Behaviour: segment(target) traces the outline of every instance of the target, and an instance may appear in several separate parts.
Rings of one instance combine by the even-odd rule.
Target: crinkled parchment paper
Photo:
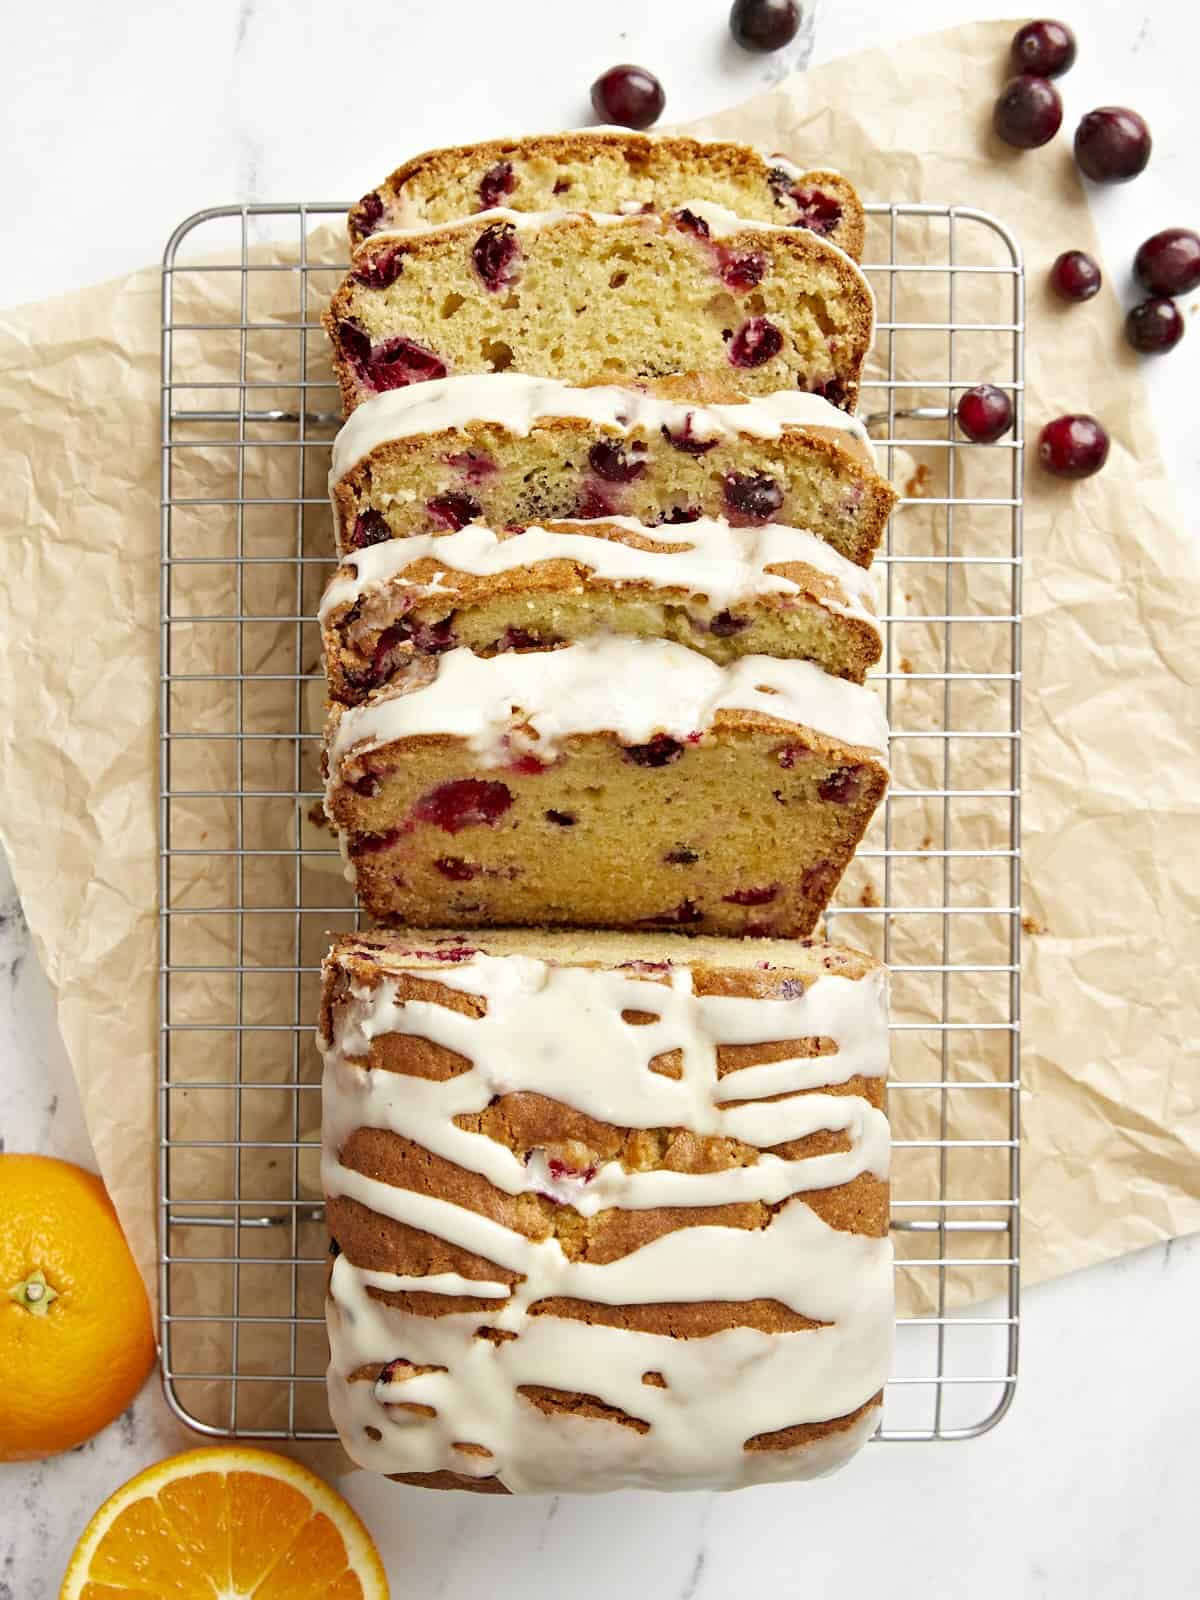
[[[1114,442],[1106,471],[1081,485],[1058,485],[1030,466],[1025,527],[1024,1078],[1024,1269],[1031,1282],[1200,1227],[1195,841],[1200,794],[1195,742],[1200,572],[1165,479],[1135,361],[1124,349],[1112,290],[1065,319],[1043,300],[1044,268],[1065,244],[1099,252],[1082,189],[1062,143],[1039,155],[1035,192],[1028,160],[994,143],[986,116],[1012,24],[969,26],[822,67],[702,126],[849,173],[866,197],[956,203],[995,213],[1019,234],[1029,268],[1028,429],[1063,410],[1089,410],[1104,419]],[[148,1281],[154,1284],[158,966],[159,273],[151,271],[0,318],[0,461],[4,470],[0,730],[5,762],[0,829],[58,1008],[99,1162]],[[311,1087],[248,1100],[252,1136],[286,1142],[317,1127],[317,1060],[309,1042],[267,1032],[249,1039],[245,1064],[257,1079]],[[293,924],[260,918],[242,958],[265,972],[243,995],[242,1022],[289,1022],[312,1015],[316,984],[264,970],[291,961]],[[245,824],[261,847],[329,847],[288,794],[296,788],[294,744],[255,744],[245,781],[286,797]],[[305,905],[343,904],[346,892],[326,859],[278,857],[246,891],[265,906],[298,890]],[[328,550],[326,513],[268,509],[245,525],[245,549],[282,556]],[[287,1228],[260,1233],[261,1285],[242,1273],[240,1302],[287,1314],[292,1242]],[[1006,1072],[1004,1033],[970,1028],[954,1034],[946,1072],[962,1082],[1000,1081]],[[196,855],[176,864],[172,905],[228,904],[236,861]],[[232,433],[177,460],[179,495],[228,495]],[[280,1147],[242,1168],[243,1191],[284,1198],[312,1183],[305,1160]],[[1004,1151],[971,1150],[951,1157],[946,1191],[970,1200],[1004,1191]],[[229,1139],[231,1096],[199,1089],[176,1099],[176,1137]],[[234,686],[175,686],[177,722],[219,733],[233,727]],[[180,281],[179,317],[237,322],[237,274]],[[249,727],[314,728],[320,707],[289,683],[242,707]],[[234,535],[229,508],[200,508],[176,519],[177,553],[229,553]],[[198,803],[173,819],[173,844],[201,848],[235,843],[233,807]],[[219,614],[238,600],[229,566],[189,567],[174,609]],[[216,916],[181,925],[175,958],[200,967],[230,963],[232,923]],[[232,990],[221,975],[196,974],[175,996],[175,1017],[234,1023]],[[179,1167],[183,1194],[199,1202],[230,1192],[230,1151],[198,1148]],[[950,901],[965,908],[1005,902],[1004,863],[955,862]],[[283,622],[245,637],[245,670],[296,672],[295,629]],[[1003,1139],[1003,1094],[952,1095],[952,1134]],[[198,741],[179,757],[189,787],[231,786],[233,743]],[[297,454],[266,450],[247,458],[247,494],[295,495]],[[954,726],[1005,727],[1005,688],[955,686]],[[286,614],[297,602],[293,569],[265,564],[242,600],[264,615]],[[1003,611],[1005,569],[963,568],[951,599],[958,609]],[[993,918],[954,918],[953,961],[1006,959]],[[1007,1014],[983,979],[955,977],[944,1014],[975,1023]],[[235,671],[228,638],[196,631],[180,644],[175,671]],[[911,904],[941,904],[940,860],[897,863],[893,893]],[[1007,844],[1005,812],[958,810],[952,844],[985,849]],[[898,1133],[936,1138],[940,1100],[919,1091],[892,1097]],[[958,518],[955,550],[1004,555],[1008,516]],[[181,1042],[176,1069],[205,1082],[228,1075],[227,1035],[202,1034],[194,1061]],[[893,606],[923,615],[943,609],[943,570],[897,582]],[[897,984],[897,1015],[916,1022],[942,1016],[940,979]],[[945,372],[945,336],[896,345],[898,377]],[[893,843],[919,852],[943,847],[941,812],[911,807]],[[933,1035],[902,1035],[897,1076],[916,1082],[939,1075]],[[247,376],[269,385],[295,357],[295,334],[250,350]],[[908,628],[902,647],[915,672],[940,670],[945,637],[933,626]],[[940,781],[942,752],[932,743],[896,754],[901,786]],[[908,1151],[896,1182],[913,1199],[936,1194],[936,1153]],[[179,1304],[226,1311],[232,1283],[179,1273]],[[908,290],[899,320],[941,319],[947,286],[935,276]],[[300,318],[293,273],[251,314],[292,331]],[[243,1356],[267,1373],[291,1362],[287,1329],[263,1330]],[[1001,377],[1002,335],[959,349],[960,372]],[[860,861],[842,886],[843,903],[869,907],[881,892],[878,862]],[[942,536],[919,505],[897,519],[897,549],[919,550]],[[196,1325],[192,1369],[216,1370],[230,1355],[219,1325]],[[941,714],[918,678],[897,688],[896,709],[910,727]],[[1000,453],[973,452],[957,492],[994,493]],[[917,960],[941,924],[899,926],[894,959]],[[974,671],[1006,668],[1003,629],[971,646]],[[1003,1276],[990,1269],[951,1282],[955,1300],[999,1291]],[[990,759],[965,744],[955,752],[954,784],[968,788]],[[320,1373],[324,1340],[317,1320],[299,1332],[304,1370]],[[960,260],[995,261],[994,241],[963,227]],[[874,944],[880,921],[866,914],[841,920],[838,935]],[[916,450],[934,495],[944,492],[946,452]],[[330,229],[310,240],[309,260],[337,260],[343,246]],[[198,339],[194,374],[218,381],[222,362]],[[321,494],[324,453],[305,451],[305,490]],[[307,918],[305,956],[315,962],[330,918]],[[323,573],[309,566],[298,601],[312,612]],[[906,242],[942,255],[947,241],[931,227]],[[309,337],[308,372],[327,373],[320,337]],[[299,1423],[322,1425],[319,1383]],[[316,1276],[297,1309],[320,1319]],[[308,628],[299,671],[316,663],[315,630]],[[311,1250],[316,1223],[300,1225],[297,1248]],[[316,783],[310,747],[299,786]],[[915,1271],[909,1305],[928,1301]],[[254,259],[295,259],[264,245]]]

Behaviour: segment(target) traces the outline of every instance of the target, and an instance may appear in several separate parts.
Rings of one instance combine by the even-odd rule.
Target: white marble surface
[[[590,80],[615,60],[642,61],[665,79],[669,117],[683,119],[734,103],[796,65],[992,13],[987,0],[914,0],[903,8],[865,0],[819,0],[798,42],[777,58],[744,56],[725,35],[726,0],[505,0],[360,0],[353,12],[314,0],[213,0],[185,8],[138,0],[113,8],[66,1],[6,10],[5,152],[0,189],[11,244],[0,270],[0,305],[36,299],[157,259],[170,227],[194,209],[231,200],[353,197],[400,155],[432,143],[583,122]],[[358,1474],[351,1490],[386,1550],[397,1596],[462,1600],[499,1593],[584,1600],[622,1590],[684,1600],[790,1592],[840,1580],[855,1594],[1117,1600],[1195,1590],[1191,1525],[1200,1398],[1194,1376],[1195,1308],[1200,1298],[1200,1242],[1191,1239],[1079,1275],[1026,1296],[1021,1385],[1012,1412],[994,1433],[972,1444],[872,1446],[852,1473],[824,1484],[766,1489],[735,1497],[626,1495],[603,1501],[547,1499],[510,1503],[382,1490]],[[1077,12],[1081,60],[1064,84],[1068,124],[1092,104],[1126,102],[1148,112],[1157,138],[1153,164],[1136,185],[1098,196],[1096,209],[1111,261],[1126,263],[1139,239],[1163,225],[1200,222],[1192,117],[1200,18],[1177,0],[1095,0]],[[0,1600],[42,1600],[56,1593],[65,1558],[88,1513],[124,1478],[178,1444],[151,1384],[124,1418],[81,1450],[42,1465],[0,1467]],[[88,1160],[88,1143],[49,998],[8,876],[0,880],[0,1136],[5,1146]],[[1188,504],[1200,493],[1200,440],[1194,398],[1199,332],[1148,372],[1165,451]]]

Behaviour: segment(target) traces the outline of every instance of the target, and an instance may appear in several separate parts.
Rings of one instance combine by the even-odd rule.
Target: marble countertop
[[[352,12],[307,0],[213,0],[187,9],[127,0],[119,10],[65,1],[11,12],[0,195],[13,241],[0,270],[0,305],[40,299],[157,259],[170,228],[193,210],[227,201],[353,196],[401,154],[439,143],[588,121],[587,85],[614,61],[640,61],[663,76],[671,119],[684,120],[734,103],[808,62],[994,13],[987,0],[916,0],[901,9],[863,0],[816,0],[797,41],[777,57],[748,57],[726,35],[727,0],[609,0],[595,7],[550,0],[362,3]],[[1175,1592],[1194,1562],[1190,1535],[1200,1397],[1194,1378],[1194,1309],[1200,1298],[1200,1239],[1146,1251],[1026,1294],[1020,1384],[1012,1412],[994,1432],[970,1444],[872,1446],[852,1472],[824,1483],[760,1489],[749,1495],[532,1499],[518,1503],[401,1493],[358,1474],[347,1487],[384,1546],[397,1596],[461,1600],[519,1589],[526,1600],[596,1597],[627,1585],[668,1600],[717,1600],[733,1589],[752,1597],[839,1581],[854,1593],[1106,1600]],[[1109,259],[1127,262],[1137,241],[1164,225],[1200,222],[1190,116],[1200,19],[1173,0],[1090,0],[1078,64],[1065,84],[1069,119],[1093,104],[1129,102],[1152,116],[1155,159],[1139,183],[1095,200]],[[0,1467],[0,1600],[43,1600],[57,1593],[65,1558],[88,1515],[123,1479],[181,1444],[152,1381],[126,1416],[80,1450],[46,1463]],[[0,1138],[5,1146],[90,1161],[89,1145],[51,1004],[8,872],[0,863]],[[1164,449],[1185,505],[1200,499],[1200,434],[1195,425],[1196,350],[1187,346],[1147,370]]]

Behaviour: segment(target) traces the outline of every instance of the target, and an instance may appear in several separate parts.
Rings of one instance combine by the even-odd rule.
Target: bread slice
[[[660,935],[474,930],[343,935],[325,960],[318,1036],[324,1059],[322,1173],[332,1246],[327,1298],[330,1408],[348,1453],[361,1465],[409,1484],[490,1493],[734,1487],[818,1475],[844,1463],[875,1429],[891,1356],[894,1310],[888,1181],[886,972],[850,947]]]
[[[600,631],[631,637],[672,639],[723,665],[748,654],[811,660],[836,676],[859,682],[882,654],[879,630],[871,608],[874,584],[870,576],[811,534],[779,525],[743,529],[706,518],[675,529],[648,529],[631,519],[564,522],[497,532],[474,523],[457,532],[387,541],[350,554],[326,590],[320,610],[330,697],[354,705],[413,658],[463,646],[482,656],[578,641]]]
[[[603,128],[507,140],[499,139],[431,151],[407,161],[349,211],[348,225],[352,247],[378,232],[438,225],[500,205],[522,212],[544,212],[560,207],[609,213],[643,209],[672,211],[698,194],[747,219],[809,229],[829,239],[854,258],[861,258],[865,229],[862,204],[850,181],[830,169],[804,171],[781,156],[770,156],[742,143]]]
[[[357,707],[332,706],[326,732],[327,812],[338,831],[363,906],[374,919],[424,926],[539,925],[682,927],[711,934],[804,936],[817,922],[886,788],[887,730],[880,701],[871,689],[829,675],[809,661],[746,656],[723,668],[673,641],[598,635],[556,649],[509,652],[483,660],[464,647],[417,658]]]
[[[347,414],[371,394],[451,374],[516,371],[589,383],[690,372],[732,375],[746,395],[800,388],[854,411],[862,366],[873,337],[874,302],[867,280],[844,252],[810,231],[746,221],[698,199],[670,214],[523,213],[500,208],[430,230],[375,235],[365,241],[324,316]]]
[[[648,525],[724,516],[743,526],[778,521],[810,530],[855,564],[869,565],[897,496],[875,469],[873,452],[863,426],[818,397],[788,390],[747,402],[728,379],[675,378],[636,386],[578,386],[506,371],[488,376],[447,378],[379,395],[358,408],[336,436],[330,480],[338,550],[343,555],[389,538],[451,530],[478,519],[497,529],[566,518],[631,516]]]

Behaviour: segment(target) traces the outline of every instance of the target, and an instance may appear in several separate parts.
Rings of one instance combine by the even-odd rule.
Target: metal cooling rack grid
[[[356,921],[328,839],[315,832],[318,644],[313,615],[331,547],[324,477],[338,410],[316,310],[347,264],[311,254],[310,226],[344,215],[344,204],[223,207],[188,218],[167,243],[163,278],[161,711],[160,1337],[166,1398],[186,1423],[211,1436],[332,1439],[323,1390],[325,1241],[315,1168],[320,1082],[312,1031],[325,929]],[[1024,281],[1018,245],[997,221],[968,208],[874,204],[869,208],[868,272],[877,294],[879,371],[864,383],[863,405],[894,476],[909,449],[933,465],[934,495],[918,479],[879,556],[886,592],[885,692],[893,734],[894,789],[825,926],[880,953],[894,971],[892,1116],[908,1136],[896,1139],[892,1225],[901,1303],[896,1374],[887,1389],[881,1440],[967,1438],[994,1426],[1010,1404],[1016,1378],[1019,1279],[1020,605]],[[1016,418],[1012,436],[984,451],[956,437],[952,409],[960,390],[985,379],[1011,391]]]

